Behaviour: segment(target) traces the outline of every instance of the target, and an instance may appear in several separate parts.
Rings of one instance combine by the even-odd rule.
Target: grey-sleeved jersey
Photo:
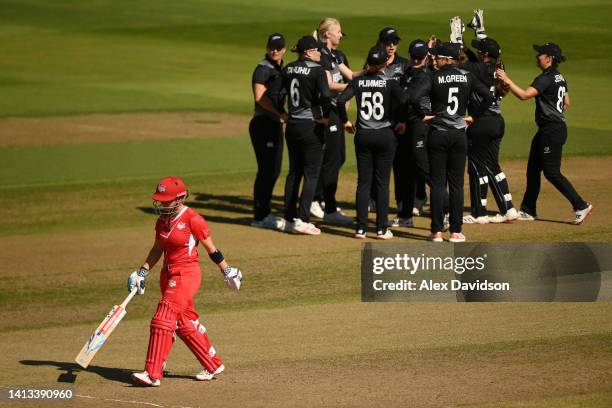
[[[283,79],[283,87],[286,91],[288,95],[288,109],[289,121],[312,120],[315,118],[327,117],[331,106],[331,94],[329,89],[326,75],[321,65],[310,60],[302,60],[300,59],[289,64],[284,68],[282,73]]]
[[[267,89],[264,95],[268,98],[276,109],[280,112],[285,112],[284,108],[285,92],[282,87],[281,65],[277,64],[266,56],[256,67],[252,76],[252,84],[258,83],[264,85]],[[266,110],[262,106],[255,102],[254,113],[255,116],[264,115],[277,122],[281,119],[276,115]]]
[[[399,106],[406,103],[407,98],[407,94],[401,87],[397,81],[390,79],[382,73],[375,73],[361,76],[350,81],[345,91],[340,94],[338,100],[340,117],[343,122],[347,122],[347,116],[345,108],[345,102],[355,96],[357,104],[357,120],[356,127],[359,129],[366,129],[370,130],[383,129],[392,126],[392,112]],[[405,111],[405,108],[397,110]]]
[[[480,115],[492,104],[493,97],[488,89],[469,72],[459,68],[455,65],[445,65],[439,70],[432,73],[431,80],[422,84],[410,97],[410,102],[418,113],[421,118],[426,114],[419,108],[419,99],[429,93],[431,99],[432,111],[435,118],[430,121],[430,125],[439,130],[465,129],[467,126],[464,118],[467,110],[467,105],[471,94],[475,92],[484,100],[475,114]]]
[[[564,111],[564,103],[565,95],[568,91],[568,85],[563,75],[556,69],[551,67],[535,78],[531,86],[537,90],[535,120],[538,125],[550,122],[565,122]]]

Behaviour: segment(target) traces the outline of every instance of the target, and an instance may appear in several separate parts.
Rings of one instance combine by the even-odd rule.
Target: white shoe
[[[276,217],[273,214],[269,214],[261,220],[254,220],[251,222],[251,226],[259,228],[272,229],[277,229],[278,221]]]
[[[489,217],[485,215],[486,216],[473,217],[475,216],[469,215],[465,215],[467,216],[463,216],[463,223],[466,224],[486,224],[490,222]]]
[[[519,210],[519,215],[518,220],[523,221],[533,221],[537,218],[535,216],[528,214],[528,213],[521,210],[520,212]]]
[[[450,227],[450,222],[449,220],[450,216],[448,213],[444,215],[443,224],[443,232],[447,231]]]
[[[466,237],[461,233],[451,233],[449,240],[449,242],[456,243],[466,242]]]
[[[318,201],[312,201],[310,208],[310,214],[315,217],[321,219],[323,219],[325,215],[324,211],[321,205]]]
[[[427,240],[433,242],[439,242],[439,243],[443,242],[443,240],[441,232],[436,232],[438,233],[432,233],[428,236]]]
[[[506,221],[513,221],[518,219],[519,217],[519,212],[514,208],[510,208],[504,215]]]
[[[365,230],[361,229],[360,229],[356,231],[355,236],[356,239],[366,239],[366,234]]]
[[[295,218],[293,224],[292,232],[301,234],[310,235],[320,235],[321,230],[319,229],[311,223],[307,223],[298,218]]]
[[[336,211],[332,213],[325,213],[323,219],[324,222],[334,224],[348,224],[353,223],[354,219],[353,217],[348,216],[338,209],[337,211]]]
[[[382,229],[381,231],[380,229],[377,233],[376,239],[381,240],[388,240],[392,238],[393,238],[393,234],[390,229],[388,229],[383,233]]]
[[[507,221],[506,217],[500,214],[497,214],[493,216],[489,216],[488,219],[490,223],[504,223]]]
[[[415,198],[414,202],[413,213],[414,216],[420,216],[423,212],[423,207],[425,204],[427,199],[421,199]]]
[[[576,225],[578,225],[582,224],[592,211],[593,209],[593,205],[591,204],[587,204],[587,206],[585,209],[576,211],[576,217],[573,223]]]
[[[411,217],[409,218],[393,218],[395,219],[389,221],[388,224],[389,227],[414,227],[413,218]]]
[[[147,371],[143,371],[143,372],[132,373],[131,378],[139,384],[142,385],[154,387],[159,387],[161,383],[162,382],[158,379],[154,380],[149,377],[149,373]]]
[[[223,364],[217,368],[214,372],[215,373],[210,373],[207,369],[203,369],[202,371],[195,375],[196,380],[201,381],[209,381],[211,380],[224,371],[224,366]]]
[[[277,224],[276,229],[283,232],[290,233],[292,232],[293,228],[293,223],[289,221],[287,221],[283,218],[279,218],[278,220],[277,218]]]

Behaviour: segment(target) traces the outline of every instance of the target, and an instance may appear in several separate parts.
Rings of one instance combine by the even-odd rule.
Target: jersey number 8
[[[557,110],[561,113],[563,113],[564,107],[564,101],[566,92],[566,88],[562,86],[561,85],[558,89],[558,93]]]
[[[383,118],[384,114],[383,97],[382,93],[378,92],[370,93],[372,92],[363,92],[361,99],[361,106],[360,113],[361,117],[365,120],[369,120],[372,118],[379,120]]]

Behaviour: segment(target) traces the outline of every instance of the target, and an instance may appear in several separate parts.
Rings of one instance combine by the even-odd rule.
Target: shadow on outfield
[[[48,366],[57,367],[58,371],[62,371],[57,380],[58,383],[75,383],[78,372],[92,372],[108,380],[114,381],[130,385],[134,385],[134,381],[130,378],[132,373],[139,370],[120,368],[106,367],[91,365],[84,369],[77,364],[72,362],[67,362],[40,360],[21,360],[20,363],[24,365],[35,366]],[[193,376],[175,374],[164,372],[164,378],[193,379]]]

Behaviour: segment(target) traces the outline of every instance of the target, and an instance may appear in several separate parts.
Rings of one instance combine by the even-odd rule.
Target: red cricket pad
[[[213,347],[211,347],[210,341],[204,327],[197,319],[191,320],[183,316],[179,320],[178,325],[177,334],[183,341],[205,369],[212,373],[218,369],[223,363]]]
[[[162,366],[168,355],[173,345],[173,335],[177,322],[177,313],[171,307],[170,303],[165,301],[160,301],[156,312],[152,319],[150,329],[150,336],[145,367],[145,369],[149,374],[150,378],[154,380],[161,379],[163,375],[162,370]]]
[[[158,184],[155,192],[152,196],[152,199],[156,201],[163,202],[173,201],[178,197],[182,195],[186,195],[187,193],[184,182],[180,178],[173,176],[169,176],[161,180]]]

